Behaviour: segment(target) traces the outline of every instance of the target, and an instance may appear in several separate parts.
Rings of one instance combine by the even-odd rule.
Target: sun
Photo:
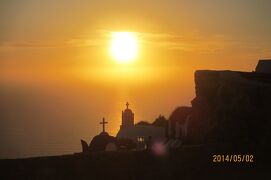
[[[136,58],[138,54],[138,39],[135,33],[129,32],[112,32],[112,39],[110,47],[110,52],[113,58],[119,63],[125,64],[133,62]]]

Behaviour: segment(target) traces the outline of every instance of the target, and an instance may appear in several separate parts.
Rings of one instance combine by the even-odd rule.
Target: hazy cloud
[[[255,47],[255,44],[251,44],[248,42],[239,42],[232,40],[224,35],[203,35],[198,32],[192,32],[180,35],[171,34],[163,33],[150,33],[134,32],[139,38],[140,43],[147,45],[147,46],[163,48],[171,50],[176,50],[184,52],[190,52],[207,53],[219,51],[227,48],[235,46],[247,48],[261,48],[260,46]],[[97,30],[95,35],[90,35],[84,34],[80,36],[64,40],[54,41],[17,41],[8,41],[0,43],[0,50],[3,50],[15,48],[57,48],[78,47],[97,46],[101,46],[107,44],[110,38],[113,31],[111,30],[99,29],[101,30]]]
[[[139,33],[139,34],[142,38],[144,43],[149,44],[153,46],[157,46],[167,48],[167,49],[180,50],[186,52],[195,52],[193,51],[202,52],[211,52],[215,51],[220,50],[231,44],[233,44],[233,42],[229,40],[224,36],[222,35],[218,35],[204,36],[196,32],[192,32],[194,33],[190,33],[181,35],[165,34],[143,33]]]

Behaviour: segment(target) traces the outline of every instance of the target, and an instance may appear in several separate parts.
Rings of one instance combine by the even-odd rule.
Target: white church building
[[[145,149],[148,142],[150,140],[154,142],[157,141],[164,141],[165,139],[165,128],[149,125],[135,125],[134,122],[134,114],[130,108],[129,110],[129,104],[127,101],[126,105],[126,109],[122,112],[122,124],[120,125],[120,129],[118,133],[117,134],[117,138],[120,139],[130,139],[134,141],[137,145],[137,149]]]

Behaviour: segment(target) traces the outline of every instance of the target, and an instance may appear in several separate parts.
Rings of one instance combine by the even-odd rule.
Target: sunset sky
[[[139,0],[135,1],[119,0],[11,0],[1,0],[0,7],[0,158],[62,154],[81,151],[80,138],[88,141],[102,130],[99,122],[104,116],[109,123],[106,129],[111,135],[115,135],[119,128],[121,117],[121,110],[125,109],[125,104],[127,100],[135,114],[135,121],[152,121],[161,114],[167,117],[177,106],[188,105],[195,95],[194,88],[194,72],[198,69],[222,69],[248,71],[253,71],[259,59],[271,58],[271,1],[263,0],[163,0]],[[110,53],[110,45],[113,32],[131,32],[136,36],[138,45],[138,54],[133,62],[122,64],[117,62]]]

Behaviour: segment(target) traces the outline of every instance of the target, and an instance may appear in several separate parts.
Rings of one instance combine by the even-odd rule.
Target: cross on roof
[[[128,110],[129,103],[127,101],[126,105]]]
[[[105,118],[103,118],[102,122],[101,122],[98,124],[102,124],[103,130],[102,132],[105,132],[105,124],[109,123],[105,121]]]

